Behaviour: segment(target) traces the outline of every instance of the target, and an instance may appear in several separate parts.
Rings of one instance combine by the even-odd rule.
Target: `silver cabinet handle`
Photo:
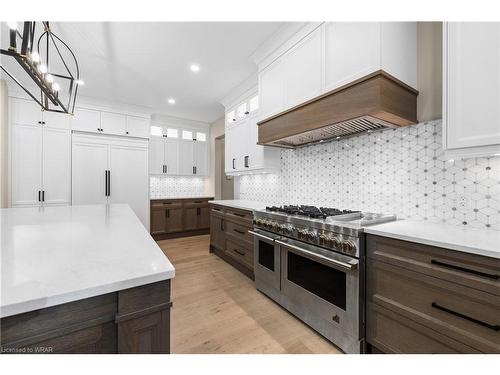
[[[326,263],[334,268],[350,271],[357,269],[357,264],[351,264],[347,263],[327,257],[323,255],[289,244],[282,241],[276,240],[276,243],[289,249],[293,252],[299,255],[303,255],[312,260],[316,259],[324,263]]]

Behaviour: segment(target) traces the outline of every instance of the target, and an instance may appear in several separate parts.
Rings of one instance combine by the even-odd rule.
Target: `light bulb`
[[[8,23],[7,21],[8,27],[12,30],[17,30],[17,22],[13,21],[9,21]]]
[[[39,72],[43,74],[47,73],[47,67],[46,65],[42,63],[43,64],[40,64],[38,68]]]
[[[52,83],[54,81],[54,77],[50,74],[47,74],[45,78],[47,82]]]
[[[39,52],[33,51],[35,52],[32,52],[30,56],[31,56],[31,60],[35,63],[41,62],[40,61],[40,57],[38,53]]]
[[[60,87],[58,83],[56,82],[55,81],[52,85],[52,89],[55,91],[59,91],[60,89]]]
[[[170,104],[175,104],[176,101],[174,100],[176,99],[170,98],[168,100],[169,105]]]
[[[85,84],[83,80],[76,80],[76,84],[82,86]]]
[[[198,65],[194,64],[193,63],[190,67],[190,70],[193,72],[199,72],[200,68]]]

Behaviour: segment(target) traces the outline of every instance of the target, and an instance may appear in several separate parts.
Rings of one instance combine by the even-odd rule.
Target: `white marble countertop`
[[[461,227],[443,224],[406,220],[400,220],[392,222],[376,225],[364,228],[364,232],[373,234],[403,240],[474,254],[496,258],[500,258],[500,231]]]
[[[266,205],[266,203],[258,202],[259,201],[244,200],[240,200],[236,199],[238,200],[215,200],[209,201],[209,203],[234,208],[253,211],[254,210],[265,209]]]
[[[1,232],[1,295],[0,318],[129,288],[173,278],[176,270],[152,238],[129,206],[124,204],[98,205],[32,208],[12,208],[0,210]]]
[[[185,197],[179,196],[181,197],[151,197],[150,200],[177,200],[198,199],[213,199],[213,196],[183,196]]]

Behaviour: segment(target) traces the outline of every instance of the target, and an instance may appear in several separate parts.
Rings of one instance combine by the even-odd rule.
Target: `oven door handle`
[[[248,233],[254,236],[261,238],[265,240],[274,242],[274,241],[278,242],[276,240],[270,237],[265,236],[259,233],[255,232],[251,230],[249,230]]]
[[[333,259],[299,247],[294,245],[289,244],[278,240],[276,240],[276,243],[289,249],[293,252],[299,255],[303,255],[312,260],[318,260],[331,266],[334,268],[340,269],[348,271],[353,271],[357,269],[357,264],[352,264]]]

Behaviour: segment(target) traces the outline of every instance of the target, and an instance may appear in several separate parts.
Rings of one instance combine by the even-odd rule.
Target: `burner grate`
[[[358,213],[362,211],[347,210],[343,210],[335,208],[323,207],[319,207],[307,205],[285,205],[283,206],[274,206],[266,207],[267,211],[284,213],[290,215],[296,215],[303,216],[311,218],[319,218],[326,219],[327,217],[334,216],[344,215]]]

